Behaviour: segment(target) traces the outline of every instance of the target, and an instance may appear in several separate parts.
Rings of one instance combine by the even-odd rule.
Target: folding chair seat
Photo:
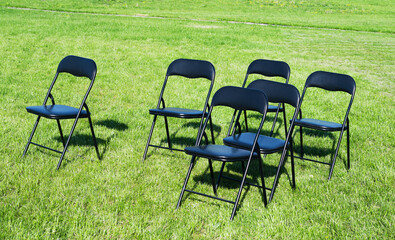
[[[149,113],[154,116],[149,135],[146,145],[142,161],[146,159],[148,148],[153,147],[166,149],[180,151],[184,151],[181,149],[173,148],[172,145],[169,132],[168,122],[167,118],[169,117],[187,119],[201,119],[199,128],[199,130],[207,114],[208,103],[214,82],[215,74],[215,67],[208,61],[185,59],[177,59],[169,65],[156,108],[149,110]],[[203,110],[190,109],[186,108],[166,107],[164,97],[164,91],[167,83],[171,76],[180,76],[189,79],[199,78],[209,80],[210,84],[204,105]],[[156,121],[158,116],[164,116],[165,124],[168,147],[150,144]],[[211,120],[210,118],[210,128],[213,144],[214,142],[214,135]]]
[[[290,69],[289,65],[285,62],[281,61],[261,59],[257,59],[251,62],[247,70],[244,81],[242,87],[245,87],[249,78],[251,78],[250,75],[254,74],[258,74],[264,76],[265,78],[270,77],[266,80],[273,80],[273,78],[280,78],[284,79],[286,84],[288,84],[290,75]],[[274,105],[268,104],[268,112],[275,112],[275,116],[273,122],[270,134],[272,136],[279,113],[284,111],[281,105],[282,104]],[[247,119],[245,114],[245,124],[248,132],[248,124]]]
[[[302,118],[302,112],[300,109],[300,119],[295,119],[295,126],[299,126],[300,130],[300,157],[294,156],[301,159],[323,164],[330,165],[330,171],[328,179],[329,181],[332,175],[344,131],[347,130],[347,170],[350,166],[349,127],[349,119],[348,117],[355,94],[356,85],[354,79],[347,75],[337,73],[318,71],[313,73],[307,78],[302,95],[300,105],[301,105],[304,97],[308,89],[314,87],[329,91],[339,91],[347,93],[351,95],[347,110],[343,122],[341,123],[309,118]],[[307,128],[321,131],[332,132],[340,132],[335,153],[333,156],[332,162],[328,163],[307,158],[304,157],[303,144],[303,128]]]
[[[259,79],[252,82],[246,89],[257,89],[265,92],[269,102],[279,103],[282,106],[284,118],[284,123],[286,122],[286,117],[285,104],[289,104],[294,108],[294,112],[289,129],[286,128],[288,127],[284,124],[285,130],[285,140],[264,135],[260,135],[258,139],[259,152],[262,154],[270,154],[280,152],[282,153],[280,159],[272,189],[271,187],[267,189],[271,191],[269,202],[272,200],[280,174],[280,170],[286,160],[288,148],[291,155],[292,187],[295,188],[295,183],[294,160],[292,134],[295,120],[298,114],[298,106],[300,98],[299,91],[292,85],[266,80]],[[250,149],[254,142],[255,133],[249,132],[242,132],[239,128],[239,134],[235,134],[236,130],[241,125],[231,121],[230,127],[233,127],[232,134],[229,136],[223,139],[224,144],[229,146],[246,149]],[[224,167],[225,163],[222,164],[220,175]],[[227,135],[231,132],[230,128]],[[237,115],[241,115],[240,111]]]
[[[44,100],[43,105],[37,106],[30,106],[26,108],[27,112],[31,113],[38,116],[24,151],[23,156],[24,157],[31,143],[32,144],[62,154],[56,168],[59,169],[68,147],[72,136],[79,118],[88,118],[94,144],[98,158],[100,159],[100,156],[94,131],[92,123],[91,116],[86,100],[94,82],[97,71],[96,63],[90,59],[70,55],[61,60],[58,66],[55,76]],[[79,108],[63,105],[59,105],[55,104],[55,99],[51,92],[60,73],[68,73],[78,77],[82,77],[90,79],[90,83]],[[31,141],[36,130],[41,117],[57,120],[57,123],[63,145],[63,151],[59,151],[39,144]],[[69,135],[67,141],[65,142],[60,122],[63,119],[75,119]],[[50,97],[52,104],[47,106],[47,102]]]
[[[190,164],[177,205],[179,209],[185,191],[207,197],[234,204],[230,220],[233,220],[243,188],[245,184],[256,186],[263,189],[263,195],[262,196],[265,207],[267,203],[263,173],[262,159],[260,157],[257,141],[258,137],[263,125],[267,109],[267,98],[263,92],[259,90],[228,86],[220,89],[214,94],[207,118],[200,131],[200,134],[196,146],[185,148],[185,153],[192,156]],[[220,106],[230,107],[235,110],[242,111],[246,110],[256,112],[262,115],[261,120],[250,149],[243,149],[222,145],[217,145],[213,144],[207,145],[201,145],[202,138],[210,116],[214,108]],[[217,197],[217,192],[218,184],[215,183],[212,161],[227,162],[247,162],[236,199],[233,201],[226,199]],[[196,163],[197,158],[208,158],[211,180],[215,196],[194,191],[186,188],[193,168]],[[261,177],[262,185],[255,185],[246,182],[246,177],[252,160],[257,160],[259,164],[259,168]]]

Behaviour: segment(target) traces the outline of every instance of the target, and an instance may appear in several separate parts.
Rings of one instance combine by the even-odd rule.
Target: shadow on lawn
[[[74,133],[70,141],[69,146],[77,146],[90,147],[94,148],[93,138],[91,134],[82,134],[74,132]],[[125,124],[114,120],[110,120],[100,120],[93,125],[103,126],[109,129],[113,129],[119,132],[127,130],[128,126]],[[100,151],[101,146],[104,145],[104,147],[100,155],[101,160],[103,159],[106,152],[111,141],[116,135],[117,133],[113,133],[105,139],[98,137],[97,131],[98,130],[94,129],[97,143]],[[83,153],[78,154],[78,156],[82,156],[86,155],[89,149],[85,149]],[[62,141],[61,137],[59,136],[54,139],[61,143]],[[65,142],[69,135],[64,135]],[[69,160],[65,162],[69,162]],[[68,149],[69,152],[69,147]],[[63,163],[66,164],[68,163]]]
[[[234,195],[229,196],[227,199],[233,201],[236,196],[241,183],[242,177],[242,170],[241,163],[237,162],[229,162],[224,169],[222,176],[230,177],[237,180],[233,180],[223,177],[221,177],[218,187],[218,196],[221,197],[221,188],[234,189]],[[188,189],[195,190],[198,184],[205,184],[208,188],[202,192],[213,196],[212,184],[208,164],[208,160],[204,159],[198,160],[198,161],[206,163],[207,167],[202,174],[196,173],[195,171],[195,176],[191,176],[193,180],[190,180]],[[246,182],[244,186],[241,198],[239,204],[242,204],[251,186],[246,183],[250,183],[258,185],[262,184],[260,175],[259,170],[259,166],[257,161],[252,161],[247,175]],[[267,177],[275,176],[277,170],[277,166],[263,164],[263,166],[265,185],[266,188],[272,188],[273,181],[268,181]],[[290,188],[292,185],[292,180],[289,172],[283,167],[281,171],[280,179],[282,177],[284,172],[289,180]],[[200,198],[195,198],[195,195],[188,192],[186,192],[182,202],[191,197],[193,200],[204,201]],[[211,201],[209,198],[204,199],[211,204],[219,205],[221,203],[217,201]],[[217,184],[218,179],[219,171],[214,171],[214,177]],[[259,191],[263,198],[263,190],[261,187]],[[214,160],[213,165],[214,169],[218,166]],[[270,191],[265,190],[267,197],[270,195]],[[262,204],[263,207],[263,201]]]

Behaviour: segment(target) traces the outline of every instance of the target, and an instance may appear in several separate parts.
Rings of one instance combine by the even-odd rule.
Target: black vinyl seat
[[[285,144],[285,140],[280,139],[263,135],[260,135],[258,139],[258,144],[260,148],[260,152],[263,154],[269,154],[277,152],[282,150]],[[241,148],[250,148],[251,144],[254,140],[255,134],[250,132],[244,132],[246,133],[237,134],[234,136],[230,136],[224,139],[225,144],[229,146]]]
[[[290,75],[290,67],[286,62],[273,60],[261,59],[257,59],[251,62],[247,70],[244,81],[241,87],[245,87],[249,78],[251,78],[250,75],[254,74],[258,74],[263,76],[264,78],[270,78],[266,80],[271,80],[275,77],[278,77],[284,79],[284,83],[288,84]],[[275,116],[273,122],[272,128],[271,129],[270,136],[272,136],[279,113],[284,111],[281,104],[276,105],[272,105],[269,103],[267,112],[275,112]],[[247,117],[245,114],[245,124],[248,132],[248,124]],[[270,103],[270,98],[269,101]]]
[[[185,119],[200,119],[200,123],[199,130],[207,114],[208,102],[213,87],[215,75],[215,68],[211,63],[207,61],[188,59],[176,59],[169,65],[156,108],[149,110],[149,113],[154,116],[149,135],[144,152],[142,161],[145,161],[149,147],[153,147],[179,151],[183,151],[183,149],[172,148],[172,145],[169,132],[168,122],[167,118],[169,117]],[[180,76],[189,79],[199,78],[209,80],[210,84],[203,109],[202,110],[190,109],[186,108],[166,107],[164,97],[164,91],[167,83],[171,76]],[[156,121],[158,116],[164,116],[168,147],[150,144]],[[210,120],[210,127],[212,140],[214,144],[214,136],[211,119]],[[207,136],[205,134],[206,139],[207,141]]]
[[[265,92],[269,102],[279,103],[282,107],[284,116],[284,121],[286,123],[285,104],[291,105],[294,109],[293,116],[291,120],[291,124],[288,130],[285,123],[285,139],[281,139],[263,135],[260,135],[258,139],[259,152],[262,154],[270,154],[278,152],[282,152],[272,189],[267,189],[272,191],[269,199],[269,203],[272,200],[280,174],[280,171],[286,158],[286,153],[289,148],[291,156],[292,180],[292,187],[295,188],[295,182],[294,159],[293,148],[292,133],[298,112],[300,97],[299,91],[292,85],[266,80],[259,79],[252,82],[247,88],[250,89],[256,89]],[[231,128],[233,125],[233,131],[229,129],[228,134],[229,136],[223,139],[224,144],[229,146],[247,149],[250,149],[254,141],[254,133],[248,132],[242,132],[239,128],[239,133],[235,135],[236,128],[241,126],[236,122],[231,121]],[[224,165],[220,168],[223,169]],[[237,114],[240,116],[240,112]]]
[[[347,134],[347,170],[350,166],[349,127],[349,119],[348,117],[355,94],[356,86],[354,79],[348,75],[330,72],[318,71],[311,74],[307,79],[304,88],[300,104],[301,105],[304,97],[308,89],[314,87],[329,91],[341,91],[350,94],[350,99],[343,123],[332,122],[323,120],[307,118],[302,118],[302,112],[300,109],[300,119],[295,119],[295,126],[299,126],[300,130],[300,157],[296,157],[301,159],[323,164],[330,165],[330,170],[328,180],[330,180],[332,176],[334,167],[340,146],[340,145],[344,131],[346,130]],[[316,130],[333,132],[334,131],[339,131],[340,133],[336,149],[331,163],[319,161],[307,158],[304,157],[303,144],[303,128],[307,128]]]
[[[303,118],[305,119],[296,119],[297,125],[301,127],[305,127],[318,130],[327,131],[340,131],[342,128],[342,124],[337,123],[333,122],[325,121],[317,119]]]
[[[31,143],[32,144],[62,154],[56,168],[59,169],[70,142],[72,136],[79,118],[88,118],[94,144],[98,158],[100,159],[100,156],[94,131],[92,123],[91,116],[86,100],[95,80],[97,69],[96,63],[91,59],[70,55],[61,60],[59,64],[54,78],[52,82],[42,105],[38,106],[30,106],[26,108],[27,112],[31,113],[38,116],[23,154],[24,157]],[[59,105],[55,104],[55,99],[51,92],[60,73],[68,73],[78,77],[88,78],[91,81],[79,108],[77,108],[65,105]],[[63,145],[63,151],[59,151],[39,144],[31,141],[35,132],[41,117],[57,120],[57,123]],[[69,135],[67,141],[64,139],[60,121],[58,121],[64,119],[75,119]],[[47,102],[50,97],[52,104],[47,106]]]
[[[154,109],[150,109],[149,112],[152,115],[166,116],[171,117],[184,118],[188,119],[193,118],[199,118],[203,115],[203,111],[196,110],[192,109],[176,108],[172,108],[168,107],[169,108]],[[207,111],[205,114],[206,117],[207,113]]]
[[[77,108],[72,107],[64,105],[42,105],[40,106],[32,106],[26,107],[27,112],[47,118],[52,119],[70,119],[75,118],[78,114],[79,109]],[[80,118],[85,118],[89,115],[87,111],[86,110],[82,110],[80,114]]]
[[[214,94],[208,115],[201,129],[196,146],[185,148],[185,154],[192,155],[190,164],[177,205],[179,209],[185,191],[207,197],[227,202],[233,204],[233,210],[230,219],[233,219],[241,196],[242,190],[245,184],[256,186],[263,189],[262,197],[265,207],[267,203],[263,173],[263,167],[262,160],[258,151],[257,150],[257,142],[259,134],[262,128],[267,110],[267,97],[262,91],[237,87],[228,86],[220,89]],[[220,106],[229,107],[238,111],[243,111],[245,110],[257,112],[262,116],[261,121],[250,149],[244,149],[221,145],[209,144],[211,145],[200,145],[203,137],[204,131],[207,126],[209,119],[214,108]],[[246,166],[243,170],[243,176],[236,199],[232,201],[222,198],[217,197],[217,189],[221,176],[217,177],[219,182],[215,183],[212,162],[213,160],[223,162],[247,162]],[[215,196],[209,195],[191,190],[186,188],[193,168],[196,163],[197,158],[204,158],[208,159],[212,185]],[[252,160],[258,160],[262,184],[263,185],[254,185],[246,182],[246,178]]]

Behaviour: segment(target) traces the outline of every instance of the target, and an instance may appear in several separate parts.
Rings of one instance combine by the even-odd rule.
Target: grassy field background
[[[244,238],[267,239],[394,239],[394,231],[394,160],[395,156],[394,117],[394,62],[395,46],[394,1],[354,1],[347,3],[340,1],[232,1],[145,1],[30,1],[0,1],[0,116],[0,239],[124,238],[237,239]],[[296,189],[292,191],[289,183],[290,167],[287,162],[272,203],[264,209],[260,191],[247,187],[234,221],[229,221],[231,205],[196,196],[187,196],[179,210],[175,208],[189,162],[189,157],[182,153],[150,149],[148,158],[143,165],[141,159],[152,119],[147,109],[155,107],[167,66],[176,58],[204,59],[212,62],[216,68],[215,90],[227,85],[241,85],[249,63],[258,58],[282,60],[291,66],[290,83],[302,91],[306,77],[316,70],[332,71],[351,75],[357,82],[356,97],[350,114],[351,136],[351,171],[345,170],[346,146],[344,141],[331,182],[326,180],[329,170],[326,166],[296,160]],[[90,141],[89,125],[85,119],[79,122],[70,148],[60,171],[55,171],[59,155],[31,146],[26,158],[20,158],[36,118],[25,110],[25,106],[41,104],[60,60],[70,54],[93,58],[98,66],[98,76],[88,100],[103,159],[99,162]],[[304,103],[304,116],[319,117],[340,120],[345,109],[333,109],[331,104],[345,104],[348,96],[315,91]],[[328,161],[331,155],[329,151],[337,134],[322,138],[311,133],[305,138],[312,157]],[[197,95],[168,94],[167,102],[176,105],[201,97],[205,85],[197,81],[190,84],[168,86],[182,93],[198,89]],[[197,132],[196,124],[170,119],[171,130],[178,143],[191,143]],[[55,122],[43,119],[34,141],[61,148]],[[72,83],[59,81],[54,98],[79,104],[76,90],[85,83],[69,79]],[[206,160],[196,166],[190,184],[195,190],[210,192]],[[221,141],[230,118],[226,111],[214,116],[217,141]],[[279,154],[265,158],[265,173],[267,184],[272,183]],[[225,181],[218,194],[228,198],[236,197],[237,185]],[[160,120],[152,142],[165,144],[163,124]],[[229,165],[225,171],[240,176],[238,167]],[[63,121],[64,132],[71,128],[72,121]],[[200,101],[192,101],[190,106],[200,108]],[[262,23],[267,25],[235,23],[229,21]],[[281,137],[283,125],[278,125],[277,134]],[[220,167],[218,163],[214,167],[217,173]],[[252,178],[259,176],[252,170]],[[295,135],[296,147],[300,144]]]

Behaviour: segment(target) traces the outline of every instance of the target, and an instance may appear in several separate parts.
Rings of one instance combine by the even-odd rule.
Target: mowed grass
[[[394,46],[393,21],[382,25],[378,21],[371,32],[350,23],[346,29],[357,29],[366,31],[351,31],[297,27],[249,25],[224,22],[207,22],[179,19],[159,19],[21,10],[2,7],[0,11],[0,55],[0,116],[0,155],[0,238],[9,239],[98,238],[129,238],[234,239],[245,238],[268,239],[337,239],[394,238],[394,120]],[[282,174],[273,202],[265,208],[261,200],[261,191],[246,187],[235,220],[230,222],[231,205],[192,195],[186,195],[180,210],[175,209],[190,158],[182,153],[151,149],[145,164],[141,161],[152,118],[147,109],[155,107],[167,66],[176,58],[204,59],[213,63],[217,72],[214,91],[225,85],[241,86],[248,64],[256,58],[285,60],[291,67],[290,83],[302,91],[306,77],[316,70],[332,71],[351,75],[357,82],[356,97],[350,114],[351,136],[351,170],[345,171],[346,145],[343,141],[332,181],[326,181],[329,170],[326,166],[296,160],[297,189],[292,190],[290,184],[290,165],[288,161]],[[73,142],[59,171],[55,171],[59,155],[31,146],[26,158],[20,158],[35,120],[34,116],[26,112],[25,106],[41,104],[60,60],[70,54],[93,58],[98,66],[98,76],[88,100],[103,160],[99,161],[90,140],[89,126],[85,118],[78,123]],[[330,94],[315,90],[303,104],[304,116],[341,120],[346,108],[333,108],[332,104],[346,104],[349,96],[342,94]],[[193,81],[181,87],[175,83],[167,88],[179,93],[168,94],[167,104],[179,106],[188,101],[190,106],[200,108],[203,104],[193,98],[205,98],[204,82]],[[329,161],[331,148],[338,135],[318,136],[311,132],[304,138],[311,157]],[[80,9],[92,12],[135,14],[135,8],[121,8],[121,3],[107,4],[114,1],[86,2],[66,6],[58,9],[74,11]],[[55,95],[58,104],[69,100],[75,105],[79,104],[77,89],[85,87],[84,83],[65,76],[64,80],[57,83],[58,90]],[[180,147],[192,142],[197,132],[196,123],[170,119],[171,130]],[[35,137],[36,142],[62,148],[55,122],[43,119]],[[199,161],[188,184],[193,189],[211,193],[206,161]],[[213,117],[217,139],[220,143],[230,119],[230,112],[221,111]],[[266,183],[271,185],[280,155],[275,154],[264,159]],[[238,185],[225,180],[219,191],[220,195],[231,199],[236,196]],[[18,4],[15,0],[16,7],[50,8],[46,3],[60,4],[59,0]],[[152,142],[165,144],[163,123],[159,121]],[[200,8],[198,13],[230,19],[226,10],[207,11]],[[225,171],[232,175],[241,176],[239,166],[229,164]],[[171,8],[152,0],[152,10],[146,2],[146,11],[159,12],[155,6]],[[73,121],[62,121],[66,135]],[[179,5],[173,12],[176,16],[186,14]],[[232,9],[232,5],[217,0],[207,4],[222,4]],[[256,163],[249,178],[257,180]],[[276,134],[283,135],[283,126],[280,120]],[[393,13],[390,7],[376,14]],[[251,8],[237,10],[247,16]],[[354,17],[354,22],[365,21],[363,17]],[[299,146],[299,136],[295,133],[295,145]],[[214,167],[217,174],[220,166],[217,162]],[[182,97],[182,93],[198,92]],[[190,4],[190,10],[200,6]],[[382,28],[387,29],[382,33],[375,31]],[[349,22],[339,17],[338,22]],[[318,26],[325,26],[311,19]]]

